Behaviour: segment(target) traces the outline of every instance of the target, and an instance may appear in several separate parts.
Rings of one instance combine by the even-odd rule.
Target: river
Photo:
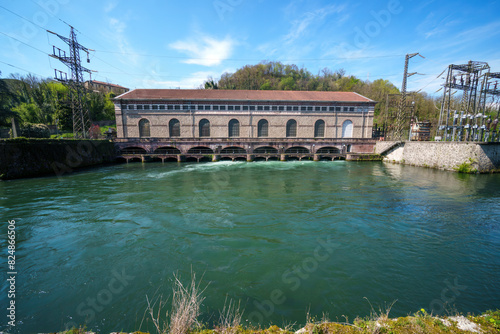
[[[170,300],[174,272],[186,285],[194,272],[203,292],[200,321],[210,326],[216,325],[226,300],[240,303],[244,324],[304,325],[307,314],[318,319],[325,314],[333,321],[351,321],[392,305],[390,316],[397,317],[423,309],[436,315],[451,312],[479,312],[500,307],[500,175],[465,175],[428,169],[374,162],[297,162],[135,163],[104,167],[58,177],[48,177],[0,182],[0,207],[2,218],[0,245],[7,263],[7,220],[16,220],[16,330],[20,333],[59,331],[77,324],[104,333],[113,331],[154,330],[149,316],[145,312],[148,300]],[[9,285],[2,279],[0,302],[5,311]],[[6,266],[2,265],[2,278],[7,276]]]

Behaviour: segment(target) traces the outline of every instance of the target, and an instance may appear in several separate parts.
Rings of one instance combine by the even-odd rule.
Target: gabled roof
[[[108,83],[100,81],[94,80],[90,80],[92,81],[88,81],[88,82],[97,84],[107,86],[119,88],[123,88],[127,89],[127,88],[116,84]]]
[[[369,102],[376,103],[374,101],[354,92],[307,91],[288,91],[266,90],[235,90],[201,89],[135,89],[116,97],[115,100],[211,100],[244,101],[249,100],[254,101],[258,100],[263,101],[306,101],[329,102],[333,101],[338,102]]]

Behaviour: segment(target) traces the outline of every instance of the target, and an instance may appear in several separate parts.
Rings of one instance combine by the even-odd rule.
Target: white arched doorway
[[[353,134],[353,125],[352,121],[349,120],[345,120],[342,126],[342,138],[352,138]]]

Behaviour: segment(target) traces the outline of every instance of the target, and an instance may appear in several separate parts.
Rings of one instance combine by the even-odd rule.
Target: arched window
[[[202,119],[199,123],[199,136],[202,137],[210,137],[210,122],[206,119]]]
[[[286,125],[286,137],[296,137],[297,135],[297,123],[296,121],[292,119],[293,120],[289,120]]]
[[[239,137],[240,135],[240,124],[238,120],[234,119],[231,119],[228,125],[228,133],[229,137]]]
[[[150,137],[150,124],[149,120],[145,119],[141,119],[139,122],[139,136],[142,138],[146,137]]]
[[[169,123],[169,131],[170,137],[180,137],[180,124],[179,120],[174,118],[175,119],[171,119]]]
[[[258,137],[268,137],[268,130],[269,124],[267,120],[263,119],[261,119],[258,123]]]
[[[316,121],[314,129],[314,137],[324,137],[325,135],[325,123],[323,120],[320,120]]]
[[[348,120],[345,120],[342,126],[342,138],[352,138],[353,132],[353,125],[352,121]]]

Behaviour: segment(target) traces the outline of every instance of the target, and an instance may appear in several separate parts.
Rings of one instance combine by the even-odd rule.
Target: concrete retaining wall
[[[79,168],[113,162],[115,161],[116,154],[113,142],[104,140],[62,140],[40,139],[27,139],[22,138],[9,140],[0,141],[0,179],[10,179],[41,176],[43,175],[54,174],[58,176],[71,172]]]
[[[444,170],[457,171],[462,165],[481,173],[500,172],[500,143],[481,143],[457,142],[377,142],[375,149],[375,153],[383,155],[384,161],[416,166],[442,169]]]

